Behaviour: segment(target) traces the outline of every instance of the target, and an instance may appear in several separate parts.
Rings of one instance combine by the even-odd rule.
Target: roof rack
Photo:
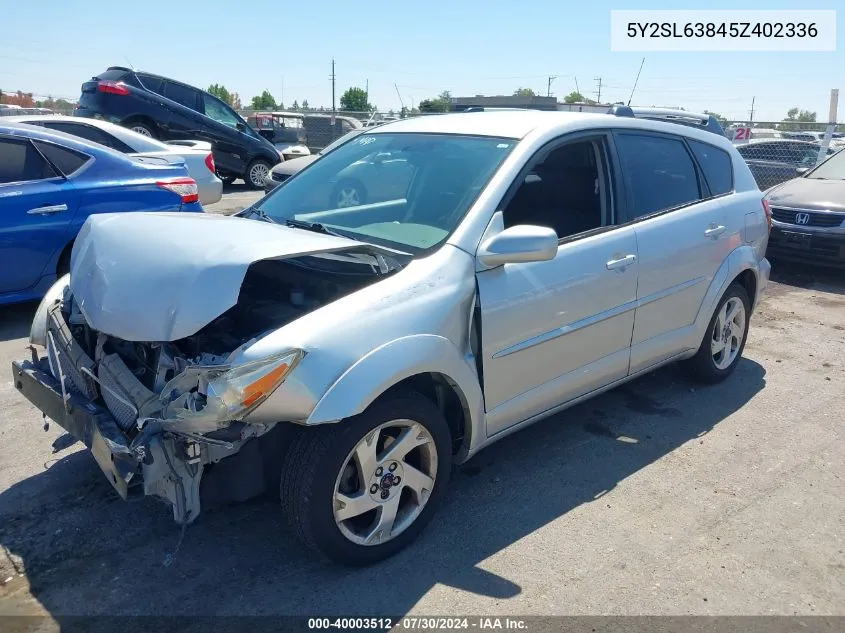
[[[634,107],[623,105],[614,105],[609,108],[608,113],[620,117],[639,118],[674,123],[706,130],[725,137],[723,129],[716,118],[711,114],[690,112],[682,110],[663,108],[654,108]]]

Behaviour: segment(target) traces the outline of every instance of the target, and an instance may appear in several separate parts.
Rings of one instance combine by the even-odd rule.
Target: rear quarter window
[[[33,143],[44,156],[65,176],[71,176],[84,166],[92,157],[69,148],[41,141],[34,140]]]
[[[723,195],[733,190],[733,164],[730,156],[726,151],[709,144],[692,140],[687,140],[703,172],[706,181],[713,196]]]
[[[142,73],[136,73],[135,80],[139,86],[160,95],[163,93],[163,88],[164,82],[162,78]]]

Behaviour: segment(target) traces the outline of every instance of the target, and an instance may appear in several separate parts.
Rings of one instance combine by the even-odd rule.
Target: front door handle
[[[606,263],[606,267],[608,270],[612,270],[624,268],[636,262],[636,255],[632,254],[629,254],[624,257],[617,259],[611,260]]]
[[[31,209],[27,211],[27,214],[32,215],[47,215],[67,211],[68,208],[66,204],[60,204],[56,205],[44,206]]]
[[[717,226],[712,226],[704,232],[705,237],[712,238],[714,239],[719,237],[719,236],[726,231],[726,227],[721,225]]]

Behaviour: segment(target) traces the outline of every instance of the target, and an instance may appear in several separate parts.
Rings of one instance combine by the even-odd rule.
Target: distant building
[[[595,112],[606,113],[612,104],[581,103],[567,104],[557,102],[557,97],[533,96],[521,96],[509,95],[489,96],[477,95],[473,97],[451,97],[450,111],[459,112],[474,107],[499,108],[520,108],[553,111]]]
[[[557,110],[557,101],[556,97],[502,95],[498,96],[487,96],[477,95],[473,97],[451,97],[450,112],[460,112],[472,107],[503,108],[521,108],[553,111]]]
[[[583,103],[571,103],[573,104],[558,103],[556,109],[560,111],[585,112],[590,113],[607,113],[613,104]]]

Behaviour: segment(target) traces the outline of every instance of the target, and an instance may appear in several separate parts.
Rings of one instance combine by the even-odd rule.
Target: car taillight
[[[767,222],[768,230],[771,231],[772,225],[772,216],[770,206],[768,200],[765,198],[763,198],[762,203]]]
[[[192,178],[176,178],[157,182],[157,186],[173,192],[180,196],[183,204],[198,202],[199,198],[197,182]]]
[[[104,93],[125,96],[130,94],[128,88],[121,82],[102,80],[104,81],[99,81],[98,86],[99,91]]]
[[[216,168],[214,160],[212,153],[209,153],[205,160],[205,164],[212,174],[216,174]]]

